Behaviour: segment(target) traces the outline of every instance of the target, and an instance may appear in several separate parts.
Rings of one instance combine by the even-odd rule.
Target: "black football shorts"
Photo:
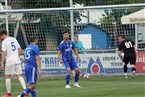
[[[123,63],[124,61],[126,65],[127,64],[130,63],[130,65],[135,65],[136,61],[136,55],[135,54],[131,54],[129,55],[125,55],[123,59]]]

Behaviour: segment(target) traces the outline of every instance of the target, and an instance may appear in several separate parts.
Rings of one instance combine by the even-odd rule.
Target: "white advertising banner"
[[[106,53],[102,54],[82,54],[80,55],[81,59],[81,63],[78,63],[78,65],[82,72],[95,73],[110,73],[123,72],[122,70],[123,64],[121,60],[118,56],[117,53]],[[41,59],[41,67],[43,71],[45,71],[46,74],[52,74],[65,73],[65,69],[64,65],[59,63],[58,57],[55,53],[55,55],[40,55]],[[24,63],[22,63],[23,67],[24,70]]]

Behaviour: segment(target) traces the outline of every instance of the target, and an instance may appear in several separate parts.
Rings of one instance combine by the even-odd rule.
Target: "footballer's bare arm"
[[[61,51],[58,51],[58,55],[59,61],[62,65],[63,61],[61,55]]]
[[[2,51],[2,55],[1,64],[1,69],[4,70],[5,65],[4,62],[5,64],[6,55],[6,51]]]

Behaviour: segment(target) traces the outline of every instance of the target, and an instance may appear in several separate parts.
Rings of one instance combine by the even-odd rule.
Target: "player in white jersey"
[[[11,37],[10,38],[7,34],[7,31],[6,30],[2,30],[1,29],[0,34],[1,39],[3,39],[2,43],[2,47],[1,51],[2,49],[1,69],[4,70],[5,70],[5,76],[6,84],[7,94],[6,94],[1,97],[12,97],[11,90],[11,76],[15,74],[16,76],[19,80],[24,90],[25,88],[26,90],[26,85],[23,77],[22,76],[22,69],[20,64],[21,60],[20,62],[20,56],[21,48],[18,42],[15,38]]]

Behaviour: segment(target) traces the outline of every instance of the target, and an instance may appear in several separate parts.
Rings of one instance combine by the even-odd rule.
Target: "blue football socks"
[[[76,73],[75,76],[74,81],[77,82],[78,82],[79,78],[79,74]]]
[[[27,94],[31,92],[32,91],[28,88],[27,88],[22,92],[21,97],[23,97]]]
[[[32,97],[36,97],[36,89],[33,89],[31,92]]]
[[[70,74],[67,73],[66,76],[66,85],[69,85],[70,79]]]

